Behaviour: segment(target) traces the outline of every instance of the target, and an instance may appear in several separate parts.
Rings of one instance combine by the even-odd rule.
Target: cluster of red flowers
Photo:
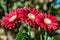
[[[14,10],[8,14],[6,14],[6,16],[2,19],[1,24],[3,27],[11,29],[12,28],[14,28],[16,23],[20,22],[20,18],[23,22],[29,23],[27,24],[30,24],[31,27],[33,27],[37,25],[38,25],[45,30],[48,29],[50,31],[55,31],[58,27],[58,21],[56,17],[50,14],[45,13],[41,12],[40,12],[34,8],[19,8],[15,10]]]

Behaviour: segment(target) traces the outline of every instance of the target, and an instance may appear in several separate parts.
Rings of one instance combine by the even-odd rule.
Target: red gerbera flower
[[[10,28],[8,29],[14,28],[16,23],[19,22],[20,22],[19,13],[18,14],[18,9],[16,10],[14,10],[8,14],[5,15],[5,18],[4,16],[1,22],[1,25],[5,28]]]
[[[36,23],[40,25],[44,30],[48,29],[50,32],[55,31],[58,27],[58,22],[56,17],[50,14],[45,14],[47,13],[44,14],[42,13],[38,15],[36,19]]]
[[[34,26],[36,24],[35,21],[36,17],[39,13],[38,10],[34,9],[36,8],[29,9],[31,8],[23,8],[23,10],[22,10],[20,15],[23,22],[29,23],[31,25],[29,26]]]

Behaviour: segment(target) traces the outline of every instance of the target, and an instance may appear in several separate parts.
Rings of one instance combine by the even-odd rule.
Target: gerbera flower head
[[[22,12],[21,10],[22,13],[20,14],[22,21],[27,23],[31,25],[29,26],[33,26],[32,27],[36,24],[35,21],[36,17],[39,13],[39,11],[34,8],[23,8]]]
[[[9,28],[10,29],[14,28],[16,23],[19,22],[20,22],[19,15],[18,11],[16,10],[14,10],[8,14],[4,15],[6,16],[2,18],[4,19],[1,20],[1,25],[5,28]]]
[[[44,30],[48,30],[47,29],[51,32],[56,30],[58,27],[58,21],[56,17],[50,14],[42,13],[38,15],[36,19],[36,23],[42,27],[40,28],[43,28]]]

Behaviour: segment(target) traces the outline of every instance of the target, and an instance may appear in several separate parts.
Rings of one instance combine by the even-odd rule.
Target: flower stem
[[[40,40],[42,40],[42,33],[40,36]]]
[[[47,31],[45,31],[45,33],[44,40],[47,40]]]
[[[27,40],[31,40],[31,32],[30,25],[28,25],[28,31],[29,39]]]

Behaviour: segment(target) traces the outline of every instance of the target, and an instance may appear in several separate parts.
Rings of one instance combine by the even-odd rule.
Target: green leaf
[[[60,40],[60,35],[58,36],[54,36],[54,39],[52,40]]]
[[[25,39],[31,40],[31,32],[30,25],[27,25],[27,29],[29,30],[25,33],[23,32],[26,31],[23,27],[23,29],[19,29],[21,30],[19,31],[15,40],[27,40]]]
[[[19,31],[15,40],[25,40],[24,34],[22,33],[23,31],[23,29]]]

